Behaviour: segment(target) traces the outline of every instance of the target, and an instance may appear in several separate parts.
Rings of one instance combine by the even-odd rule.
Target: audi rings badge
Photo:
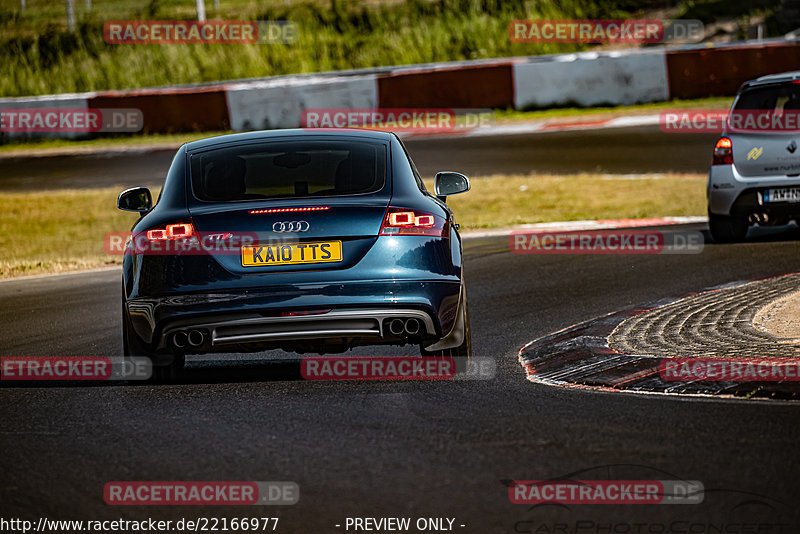
[[[307,221],[286,221],[280,222],[280,221],[274,223],[272,227],[273,232],[280,233],[290,233],[305,232],[309,230],[310,226]]]

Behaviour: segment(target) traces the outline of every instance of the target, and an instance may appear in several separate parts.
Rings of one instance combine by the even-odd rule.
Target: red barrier
[[[679,51],[668,51],[666,55],[670,98],[688,99],[715,96],[732,96],[743,82],[765,75],[800,69],[800,42],[785,43],[723,48],[715,48]]]
[[[425,107],[470,108],[505,108],[513,106],[514,98],[512,67],[510,63],[505,63],[437,70],[418,71],[378,76],[379,108]]]
[[[207,88],[163,89],[149,89],[133,91],[112,91],[99,93],[88,100],[88,108],[134,108],[142,110],[144,122],[143,132],[175,132],[229,130],[230,126],[224,86]]]

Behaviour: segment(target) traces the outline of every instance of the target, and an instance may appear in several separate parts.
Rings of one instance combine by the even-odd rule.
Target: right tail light
[[[390,207],[387,211],[380,231],[380,235],[416,235],[445,237],[448,231],[447,222],[444,218],[425,212],[409,209]]]

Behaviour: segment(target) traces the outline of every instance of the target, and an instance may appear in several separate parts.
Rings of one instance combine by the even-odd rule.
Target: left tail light
[[[712,163],[712,165],[728,165],[733,164],[732,142],[730,138],[726,137],[721,137],[717,142],[714,148]]]
[[[429,213],[411,209],[390,207],[386,213],[380,231],[380,235],[415,235],[445,237],[447,234],[447,221],[442,217]]]
[[[193,237],[197,235],[191,222],[182,222],[180,223],[169,224],[163,227],[154,228],[146,231],[147,239],[151,241],[161,241],[177,239],[185,239]]]

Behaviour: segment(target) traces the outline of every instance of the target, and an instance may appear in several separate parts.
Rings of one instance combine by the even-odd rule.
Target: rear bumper
[[[386,333],[386,319],[417,319],[421,328],[417,338],[429,340],[441,338],[452,330],[459,307],[460,281],[377,281],[330,284],[311,284],[211,293],[197,293],[156,298],[142,297],[128,299],[126,304],[134,333],[155,351],[166,351],[172,349],[172,336],[181,331],[201,330],[205,337],[203,345],[195,348],[195,352],[241,350],[250,344],[271,347],[290,347],[299,341],[341,340],[345,344],[372,344],[396,340]],[[281,315],[288,312],[311,313],[307,315]]]
[[[773,203],[762,203],[759,193],[764,190],[771,188],[800,187],[800,178],[785,176],[744,177],[739,174],[733,165],[716,165],[711,167],[708,178],[707,189],[708,208],[711,214],[746,218],[751,214],[757,212],[766,212],[782,217],[800,215],[800,203],[779,202]]]
[[[234,315],[219,317],[206,317],[196,320],[174,321],[164,328],[160,336],[159,349],[164,350],[176,347],[191,352],[219,351],[243,345],[270,343],[283,344],[287,342],[318,340],[358,340],[362,343],[378,343],[404,339],[409,335],[405,332],[392,333],[390,322],[398,320],[400,325],[410,324],[413,328],[414,340],[435,337],[436,331],[432,317],[419,309],[382,309],[342,309],[313,315],[264,317],[257,314]],[[176,344],[175,339],[181,340]]]

